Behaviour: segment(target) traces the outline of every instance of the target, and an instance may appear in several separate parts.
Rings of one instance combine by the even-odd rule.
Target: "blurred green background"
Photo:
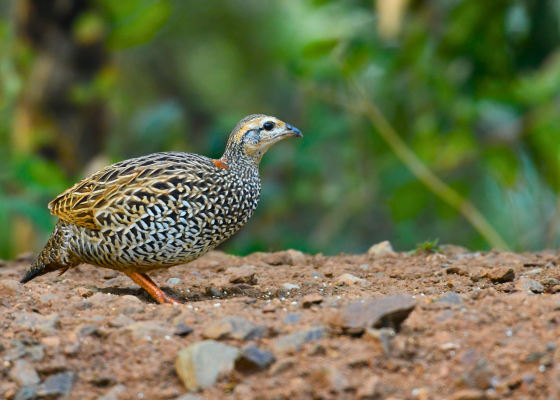
[[[410,250],[418,243],[435,238],[475,250],[502,247],[519,251],[558,247],[560,239],[560,2],[553,0],[374,0],[267,0],[119,0],[5,0],[0,3],[0,259],[42,248],[55,223],[46,206],[49,201],[76,181],[104,165],[153,152],[172,150],[200,153],[217,159],[222,153],[229,133],[241,117],[255,113],[271,114],[301,129],[305,139],[285,141],[268,151],[261,165],[263,189],[260,207],[246,227],[221,247],[236,254],[294,248],[313,253],[363,252],[376,242],[389,239],[397,250]]]

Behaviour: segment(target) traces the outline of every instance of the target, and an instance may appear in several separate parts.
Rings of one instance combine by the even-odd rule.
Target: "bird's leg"
[[[129,271],[123,271],[127,276],[147,291],[150,296],[160,304],[182,304],[167,295],[160,289],[156,285],[151,278],[144,273],[141,273]]]

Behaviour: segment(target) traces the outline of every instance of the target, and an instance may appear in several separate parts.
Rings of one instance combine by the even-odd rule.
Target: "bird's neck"
[[[254,174],[258,175],[258,168],[262,157],[254,157],[247,154],[241,146],[239,146],[228,144],[226,150],[220,160],[220,161],[224,163],[228,170],[244,175],[249,174],[253,175]]]

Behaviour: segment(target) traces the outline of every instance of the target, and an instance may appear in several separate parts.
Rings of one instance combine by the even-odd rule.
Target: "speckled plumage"
[[[82,263],[87,263],[128,273],[145,273],[155,269],[166,268],[194,260],[215,247],[239,230],[253,214],[258,204],[261,188],[258,167],[261,157],[270,145],[288,136],[302,136],[298,130],[272,117],[261,115],[252,115],[241,120],[231,134],[224,154],[219,161],[198,155],[176,152],[157,153],[123,161],[105,168],[78,183],[60,195],[49,204],[50,212],[60,218],[50,239],[21,282],[26,282],[41,274],[60,269],[64,271]],[[262,126],[272,120],[276,132],[269,132]]]

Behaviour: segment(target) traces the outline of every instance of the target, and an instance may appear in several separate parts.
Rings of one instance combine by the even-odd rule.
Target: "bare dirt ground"
[[[99,399],[420,399],[560,399],[560,283],[559,254],[555,252],[516,254],[500,252],[472,253],[450,245],[439,254],[366,254],[329,257],[306,255],[294,251],[234,257],[215,251],[190,264],[153,272],[152,277],[169,295],[186,303],[181,306],[157,305],[125,275],[85,264],[59,277],[55,273],[40,277],[22,287],[18,282],[31,262],[27,256],[0,266],[0,397],[17,400],[42,398]]]

